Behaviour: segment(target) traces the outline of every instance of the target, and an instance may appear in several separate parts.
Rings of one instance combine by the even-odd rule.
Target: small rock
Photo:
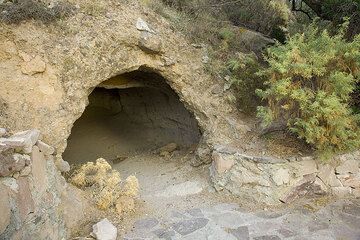
[[[27,176],[31,173],[31,169],[32,170],[30,166],[25,166],[25,167],[22,171],[21,169],[20,176]]]
[[[93,230],[92,235],[98,240],[116,240],[117,236],[117,228],[106,218],[96,224],[92,226]]]
[[[213,161],[213,165],[218,174],[222,174],[231,169],[235,164],[235,160],[232,158],[231,157],[225,158],[220,154],[216,152],[213,152],[212,157]]]
[[[335,169],[337,174],[343,174],[354,173],[358,173],[359,171],[359,162],[354,159],[349,159],[351,160],[346,160],[340,165]]]
[[[295,186],[291,188],[291,190],[278,200],[285,203],[289,203],[295,200],[296,198],[304,196],[310,191],[312,186],[316,179],[316,175],[314,174],[310,174],[303,176],[303,177]]]
[[[342,178],[339,177],[340,180],[344,187],[359,188],[360,188],[360,174],[356,174],[358,175],[350,175],[346,177]]]
[[[136,24],[136,26],[137,30],[141,31],[145,31],[151,33],[155,33],[155,31],[151,30],[147,23],[147,22],[140,18],[138,18]]]
[[[0,137],[3,137],[6,133],[6,129],[4,128],[0,128]]]
[[[153,34],[146,32],[142,32],[139,40],[138,45],[140,48],[142,50],[147,53],[154,54],[160,53],[162,49],[162,43],[161,38]]]
[[[351,194],[351,188],[349,187],[333,187],[332,189],[332,193],[337,196],[340,197],[344,197]]]
[[[37,56],[27,62],[24,62],[21,66],[21,70],[23,74],[29,75],[33,75],[35,74],[44,72],[46,69],[46,63],[42,60],[40,56]]]
[[[15,173],[11,176],[16,179],[18,179],[20,175],[20,173],[18,172]]]
[[[158,149],[159,153],[164,152],[162,151],[170,153],[174,152],[177,148],[178,147],[176,143],[170,143],[166,145],[160,148],[159,147],[159,151]]]
[[[278,186],[282,186],[280,185],[286,184],[290,182],[290,177],[289,170],[287,169],[281,168],[277,170],[276,170],[273,175],[272,178],[275,183]]]
[[[51,146],[45,143],[40,140],[38,140],[36,145],[38,146],[40,151],[45,155],[52,155],[55,151],[54,147]]]
[[[30,153],[32,152],[32,148],[38,140],[40,135],[40,131],[36,130],[28,130],[21,132],[17,133],[10,137],[6,139],[4,138],[0,139],[0,143],[2,143],[14,148],[21,148],[21,150],[25,153]]]
[[[331,165],[327,164],[323,165],[319,165],[319,170],[318,177],[326,184],[328,184],[332,175],[335,177],[335,169]]]
[[[0,177],[4,177],[13,175],[16,172],[18,172],[22,170],[25,166],[25,158],[20,154],[13,154],[12,150],[7,150],[7,151],[0,154]]]
[[[55,162],[56,166],[60,172],[66,172],[70,171],[70,166],[68,162],[61,159],[59,159]]]
[[[328,190],[327,186],[325,185],[321,179],[317,177],[314,183],[314,193],[320,195],[326,194]]]
[[[298,176],[302,176],[315,173],[318,172],[317,166],[315,161],[313,158],[309,157],[303,157],[301,161],[299,162],[298,171]]]
[[[159,154],[159,156],[168,158],[169,156],[170,158],[170,153],[167,151],[161,151]]]

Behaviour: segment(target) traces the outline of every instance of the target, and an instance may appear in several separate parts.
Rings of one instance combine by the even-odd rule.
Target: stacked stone
[[[60,203],[60,194],[63,190],[66,184],[65,179],[57,172],[54,159],[55,149],[47,144],[41,141],[41,136],[39,130],[29,130],[17,133],[11,136],[6,133],[5,129],[0,128],[0,210],[1,214],[0,221],[0,239],[60,239],[65,236],[65,230],[57,208]]]
[[[215,187],[218,191],[227,190],[233,194],[246,199],[257,202],[261,204],[274,205],[282,202],[289,203],[300,197],[308,195],[317,195],[332,194],[339,197],[351,196],[354,197],[360,197],[360,171],[359,167],[360,159],[360,152],[356,152],[339,156],[335,158],[327,164],[324,164],[312,157],[305,157],[286,159],[280,159],[265,157],[260,157],[248,156],[238,152],[237,150],[222,146],[217,146],[212,154],[211,177]]]

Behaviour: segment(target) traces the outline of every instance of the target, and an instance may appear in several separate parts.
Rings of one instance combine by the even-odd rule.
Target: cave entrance
[[[63,158],[71,164],[77,164],[95,160],[100,157],[110,160],[126,157],[146,151],[151,151],[170,143],[175,143],[180,147],[189,147],[198,143],[201,134],[197,122],[194,117],[184,106],[177,95],[160,75],[152,72],[138,70],[111,78],[95,88],[89,96],[89,104],[82,115],[74,124]]]

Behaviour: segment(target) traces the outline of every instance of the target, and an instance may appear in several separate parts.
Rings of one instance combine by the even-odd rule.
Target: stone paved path
[[[360,200],[344,200],[328,203],[327,198],[320,198],[316,200],[306,200],[294,206],[283,206],[284,209],[272,211],[251,211],[240,208],[236,201],[244,205],[241,199],[227,198],[225,193],[217,193],[213,191],[207,179],[208,173],[208,167],[192,168],[188,163],[188,158],[182,154],[172,156],[171,159],[161,158],[155,155],[148,154],[130,158],[115,166],[124,177],[135,173],[139,180],[140,184],[141,199],[144,203],[145,209],[138,209],[139,213],[135,219],[126,219],[127,223],[132,230],[126,230],[125,237],[119,236],[119,239],[132,240],[149,240],[155,239],[176,240],[180,239],[191,240],[275,240],[283,239],[296,240],[360,240]]]
[[[137,221],[134,225],[132,230],[123,239],[130,240],[159,239],[172,240],[180,239],[189,240],[245,240],[249,239],[258,240],[278,240],[282,239],[297,240],[309,239],[320,240],[336,239],[341,240],[360,240],[360,200],[344,201],[335,202],[315,211],[314,209],[308,209],[303,206],[281,212],[260,211],[254,213],[250,213],[240,209],[236,204],[219,204],[214,206],[202,208],[194,208],[179,212],[175,211],[168,212],[168,216],[161,219],[151,218],[144,218]]]

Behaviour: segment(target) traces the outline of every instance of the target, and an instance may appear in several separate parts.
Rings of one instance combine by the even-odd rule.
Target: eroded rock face
[[[0,58],[2,69],[0,76],[0,101],[6,105],[6,110],[0,117],[0,121],[5,127],[14,131],[30,128],[36,128],[42,131],[44,141],[57,149],[56,155],[59,160],[66,147],[67,141],[74,123],[82,114],[88,102],[88,96],[95,87],[112,77],[136,70],[152,71],[166,79],[166,83],[175,91],[188,110],[193,113],[202,131],[207,133],[206,143],[201,146],[208,148],[217,143],[230,143],[236,134],[237,141],[242,141],[243,129],[248,129],[240,119],[232,116],[235,106],[227,101],[227,95],[233,95],[230,91],[224,92],[220,95],[213,93],[214,80],[206,73],[203,62],[203,49],[193,46],[180,35],[174,32],[166,21],[135,2],[131,4],[106,4],[106,14],[93,18],[83,8],[70,18],[63,20],[63,24],[49,27],[30,22],[10,27],[0,22],[3,33],[8,32],[9,34],[0,34]],[[210,161],[211,152],[202,147],[201,159],[197,164]],[[224,84],[216,80],[217,85]]]

